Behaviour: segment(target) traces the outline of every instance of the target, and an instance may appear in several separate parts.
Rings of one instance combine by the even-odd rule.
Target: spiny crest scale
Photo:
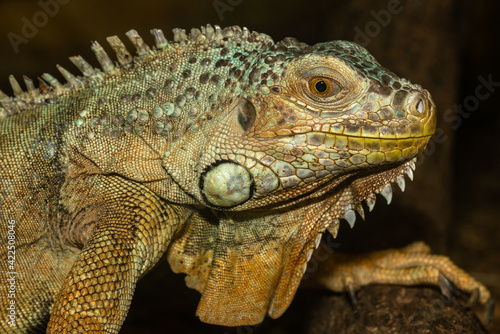
[[[70,61],[81,71],[81,76],[75,75],[61,66],[56,66],[66,81],[64,85],[53,76],[47,73],[43,74],[39,81],[39,88],[35,87],[31,78],[23,77],[27,91],[23,90],[18,82],[13,76],[9,76],[9,82],[12,88],[14,98],[0,91],[0,118],[31,108],[42,103],[48,98],[55,98],[72,90],[85,88],[101,82],[107,76],[120,75],[122,69],[127,69],[135,62],[139,63],[150,57],[154,57],[156,53],[172,48],[181,48],[192,44],[201,45],[215,45],[233,40],[240,42],[259,43],[266,48],[275,43],[269,35],[249,31],[246,27],[233,26],[222,29],[218,26],[205,25],[200,29],[192,28],[189,34],[183,29],[173,29],[173,41],[169,42],[165,37],[164,33],[159,29],[150,30],[155,42],[155,48],[150,48],[138,33],[134,30],[127,31],[126,35],[136,50],[135,57],[130,53],[119,37],[115,36],[108,37],[107,41],[115,53],[117,63],[111,58],[97,41],[92,42],[91,47],[101,68],[95,68],[79,55],[70,57]]]

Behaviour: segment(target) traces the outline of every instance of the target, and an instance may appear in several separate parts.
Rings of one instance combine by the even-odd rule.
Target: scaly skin
[[[278,318],[289,306],[311,255],[327,228],[336,237],[340,218],[354,224],[356,210],[363,216],[362,200],[372,209],[378,192],[390,201],[392,181],[404,189],[404,173],[411,177],[415,156],[423,151],[436,126],[435,107],[428,92],[382,68],[366,50],[352,43],[339,41],[309,46],[290,38],[276,44],[267,36],[236,27],[222,29],[207,26],[188,35],[182,30],[174,30],[174,42],[167,42],[160,30],[152,30],[157,46],[151,50],[133,30],[127,34],[138,51],[133,58],[116,36],[108,39],[119,60],[116,65],[96,42],[92,47],[103,70],[95,69],[80,57],[71,58],[84,75],[78,77],[59,67],[68,82],[64,85],[45,73],[38,89],[26,78],[26,93],[12,76],[13,98],[0,92],[0,233],[1,237],[0,326],[5,333],[20,333],[47,326],[47,333],[117,333],[126,316],[136,283],[165,253],[173,270],[187,274],[186,284],[202,294],[197,314],[203,322],[231,326],[261,323],[266,314]],[[482,304],[490,300],[488,290],[461,271],[443,271],[442,261],[434,261],[426,281],[414,275],[384,277],[374,265],[381,262],[378,257],[345,267],[333,258],[317,280],[332,290],[352,289],[373,282],[416,284],[423,282],[439,284],[440,272],[466,292],[479,291]],[[435,258],[425,252],[408,260],[387,256],[385,266],[419,268]],[[11,300],[15,300],[15,319],[9,318]],[[375,279],[368,281],[359,280],[372,272]],[[15,298],[7,289],[15,286]],[[359,267],[362,275],[352,274]]]

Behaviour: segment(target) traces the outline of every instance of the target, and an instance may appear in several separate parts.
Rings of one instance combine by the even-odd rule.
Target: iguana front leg
[[[440,287],[443,294],[451,298],[451,287],[449,282],[453,283],[459,290],[471,294],[471,302],[478,302],[485,307],[485,323],[489,323],[493,314],[494,304],[489,291],[486,287],[454,264],[448,257],[430,254],[430,247],[422,242],[415,242],[403,248],[378,251],[366,254],[356,255],[347,255],[336,252],[323,263],[318,268],[312,275],[317,283],[334,292],[348,292],[354,297],[354,292],[362,286],[373,284],[394,284],[412,286],[410,285],[426,284]]]
[[[138,279],[153,266],[164,252],[177,227],[183,220],[184,211],[166,204],[145,187],[116,176],[100,176],[76,181],[77,184],[66,187],[77,198],[85,198],[79,203],[67,203],[70,208],[83,207],[84,219],[91,220],[93,203],[99,203],[99,214],[89,238],[77,260],[69,273],[53,307],[47,333],[117,333],[125,319],[132,297]],[[88,226],[93,221],[83,221],[76,216],[78,223],[74,226]]]

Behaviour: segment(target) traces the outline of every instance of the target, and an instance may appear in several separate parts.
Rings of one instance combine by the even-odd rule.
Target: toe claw
[[[358,309],[358,305],[354,287],[352,279],[348,278],[347,278],[345,283],[345,287],[349,295],[354,311],[357,311]]]
[[[490,297],[486,303],[485,306],[485,325],[489,325],[491,322],[493,318],[495,306],[494,300]]]
[[[479,298],[479,288],[477,288],[473,290],[468,301],[465,306],[465,307],[470,309],[477,305]]]
[[[453,285],[451,283],[442,273],[439,273],[438,279],[438,283],[442,293],[448,300],[449,302],[452,298],[452,291],[456,290],[455,289]]]
[[[450,301],[456,296],[460,295],[460,291],[440,272],[438,278],[438,283],[440,287],[442,294]],[[490,324],[493,318],[495,306],[494,300],[490,296],[484,305],[484,320],[483,324],[487,326]],[[475,288],[475,289],[471,291],[470,297],[464,307],[471,309],[480,303],[480,297],[481,292],[479,288]]]

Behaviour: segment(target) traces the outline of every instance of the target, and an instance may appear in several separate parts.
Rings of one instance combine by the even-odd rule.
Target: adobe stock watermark
[[[452,123],[451,128],[456,131],[462,124],[463,120],[469,118],[473,112],[477,111],[482,101],[487,100],[496,90],[500,85],[500,81],[494,81],[492,73],[490,73],[486,78],[481,75],[477,77],[479,83],[476,87],[473,94],[466,96],[460,104],[454,104],[453,107],[448,109],[442,114],[444,122],[448,123]],[[432,155],[435,151],[437,146],[446,142],[449,138],[444,129],[440,128],[436,128],[434,135],[431,138],[427,146],[427,149],[421,154],[417,160],[417,166],[423,163],[426,157]]]
[[[8,320],[7,323],[11,326],[15,326],[16,316],[16,278],[17,274],[15,264],[16,260],[16,256],[15,252],[16,248],[16,234],[15,236],[16,220],[10,220],[6,223],[8,223],[7,240],[7,267],[8,271],[5,272],[8,290],[7,291],[7,297],[8,301],[6,309],[6,312]]]
[[[363,30],[357,26],[353,29],[356,33],[354,37],[354,42],[363,46],[363,47],[367,47],[371,40],[373,38],[379,35],[382,28],[386,28],[390,23],[393,15],[399,14],[403,11],[404,7],[399,0],[388,0],[386,9],[379,10],[378,12],[373,10],[370,11],[371,16],[375,19],[366,23]],[[407,2],[411,2],[413,0],[404,0]]]
[[[60,5],[64,5],[70,2],[70,0],[39,0],[37,3],[41,9],[33,14],[31,18],[24,16],[21,18],[22,26],[19,34],[14,32],[10,32],[6,35],[16,55],[19,51],[20,44],[26,44],[38,34],[39,29],[47,25],[49,21],[49,18],[53,18],[59,11]]]
[[[232,12],[235,8],[235,7],[239,5],[244,1],[242,0],[213,0],[212,4],[221,22],[222,21],[224,20],[224,13],[227,12]]]

